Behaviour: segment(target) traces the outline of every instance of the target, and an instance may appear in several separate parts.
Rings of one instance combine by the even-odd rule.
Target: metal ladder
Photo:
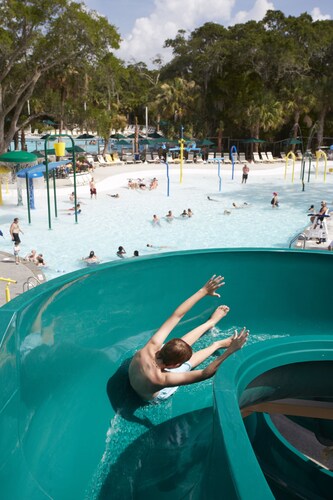
[[[303,242],[303,250],[305,247],[307,238],[304,232],[300,232],[302,233],[299,233],[291,239],[290,243],[289,244],[289,248],[291,248],[294,242],[298,240],[304,241]]]
[[[27,280],[27,281],[23,283],[23,292],[24,292],[41,284],[41,281],[35,276],[30,276]]]

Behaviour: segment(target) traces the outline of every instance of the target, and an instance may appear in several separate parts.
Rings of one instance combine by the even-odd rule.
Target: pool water
[[[116,252],[120,245],[126,249],[126,258],[131,258],[135,249],[142,255],[181,250],[205,248],[267,247],[274,248],[286,248],[294,235],[303,230],[308,223],[307,210],[311,204],[318,206],[321,199],[327,199],[328,190],[332,193],[332,176],[328,175],[326,185],[321,178],[313,179],[303,193],[296,171],[294,184],[283,179],[284,167],[256,172],[252,166],[247,185],[241,185],[241,172],[236,170],[235,179],[231,180],[230,167],[223,167],[229,170],[222,172],[222,189],[220,193],[216,167],[209,170],[191,168],[183,172],[183,183],[179,183],[179,167],[170,166],[169,198],[167,194],[167,181],[165,171],[158,165],[154,170],[113,175],[97,183],[98,199],[90,199],[89,186],[78,186],[78,194],[82,210],[76,225],[73,213],[67,210],[73,205],[69,200],[69,194],[73,191],[73,186],[57,187],[58,218],[54,218],[53,194],[51,185],[52,230],[48,229],[46,190],[41,181],[35,185],[41,188],[35,190],[35,201],[36,209],[31,211],[32,223],[28,225],[26,207],[16,207],[16,189],[4,195],[5,210],[0,217],[1,228],[7,238],[1,241],[3,251],[12,252],[12,244],[7,231],[14,216],[19,217],[23,232],[20,257],[24,257],[33,248],[44,255],[46,263],[45,273],[48,280],[86,266],[81,259],[87,256],[92,249],[103,262],[118,259]],[[127,181],[130,176],[143,178],[147,181],[156,175],[159,181],[158,189],[152,191],[133,190],[127,189]],[[273,191],[278,191],[280,203],[279,209],[272,209],[270,203]],[[179,216],[183,210],[192,208],[193,217],[184,219]],[[176,217],[170,222],[164,217],[170,209]],[[160,217],[159,224],[152,225],[153,213]],[[245,208],[232,208],[233,202]],[[108,196],[118,193],[119,199]],[[208,201],[207,196],[211,197],[214,201]],[[154,247],[147,247],[148,243]]]

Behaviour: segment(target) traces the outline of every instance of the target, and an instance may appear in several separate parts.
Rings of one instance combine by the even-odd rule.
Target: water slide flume
[[[256,405],[275,405],[274,401],[293,398],[295,407],[304,405],[304,399],[310,402],[315,413],[324,402],[329,412],[332,395],[332,377],[331,290],[333,273],[330,254],[260,249],[235,249],[182,252],[104,264],[60,277],[23,294],[0,309],[1,364],[0,421],[2,439],[0,449],[0,473],[3,498],[45,499],[102,498],[138,498],[166,500],[171,497],[220,499],[222,488],[226,499],[247,498],[254,490],[257,498],[282,498],[288,488],[297,494],[304,494],[304,484],[310,492],[315,484],[319,496],[332,489],[332,473],[318,466],[287,443],[279,434],[266,414],[252,413]],[[214,379],[213,390],[210,382],[180,389],[165,405],[142,407],[129,390],[126,374],[127,360],[188,294],[215,272],[222,272],[226,282],[221,300],[231,308],[222,330],[246,325],[258,341],[246,346],[222,365]],[[175,334],[179,336],[201,323],[221,301],[201,302],[180,325]],[[321,428],[321,437],[332,440],[333,434],[325,413]],[[252,414],[243,419],[242,411]]]

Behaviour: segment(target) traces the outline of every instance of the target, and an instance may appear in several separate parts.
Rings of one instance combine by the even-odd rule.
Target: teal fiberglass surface
[[[319,483],[317,498],[324,498],[327,487],[332,492],[332,474],[315,465],[285,443],[269,422],[256,415],[247,418],[244,425],[238,407],[279,396],[332,398],[333,351],[331,284],[333,271],[331,255],[307,252],[256,250],[208,250],[196,252],[182,252],[107,264],[61,277],[22,295],[0,309],[1,369],[0,410],[0,455],[1,497],[13,499],[134,498],[198,498],[250,498],[255,490],[257,499],[279,497],[280,486],[284,485],[282,499],[301,493],[306,476],[309,490]],[[165,404],[143,406],[129,389],[126,374],[127,361],[182,300],[197,289],[214,273],[224,274],[226,283],[220,299],[208,297],[195,306],[174,332],[174,336],[180,336],[206,319],[217,305],[224,303],[230,306],[230,312],[221,325],[222,334],[245,325],[251,330],[252,342],[223,364],[214,380],[214,388],[211,380],[181,389]],[[323,368],[325,384],[318,384],[318,364]],[[270,442],[270,454],[262,450],[262,441]],[[327,421],[326,438],[333,439],[333,433]],[[299,382],[289,387],[287,373]],[[296,377],[299,368],[312,376]],[[213,330],[206,338],[216,335]]]

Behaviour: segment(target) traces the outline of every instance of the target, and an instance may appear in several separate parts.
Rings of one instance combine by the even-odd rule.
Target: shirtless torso
[[[158,363],[154,349],[150,349],[146,346],[136,353],[132,359],[129,369],[129,377],[131,386],[142,399],[146,401],[152,400],[163,386],[163,372]]]

